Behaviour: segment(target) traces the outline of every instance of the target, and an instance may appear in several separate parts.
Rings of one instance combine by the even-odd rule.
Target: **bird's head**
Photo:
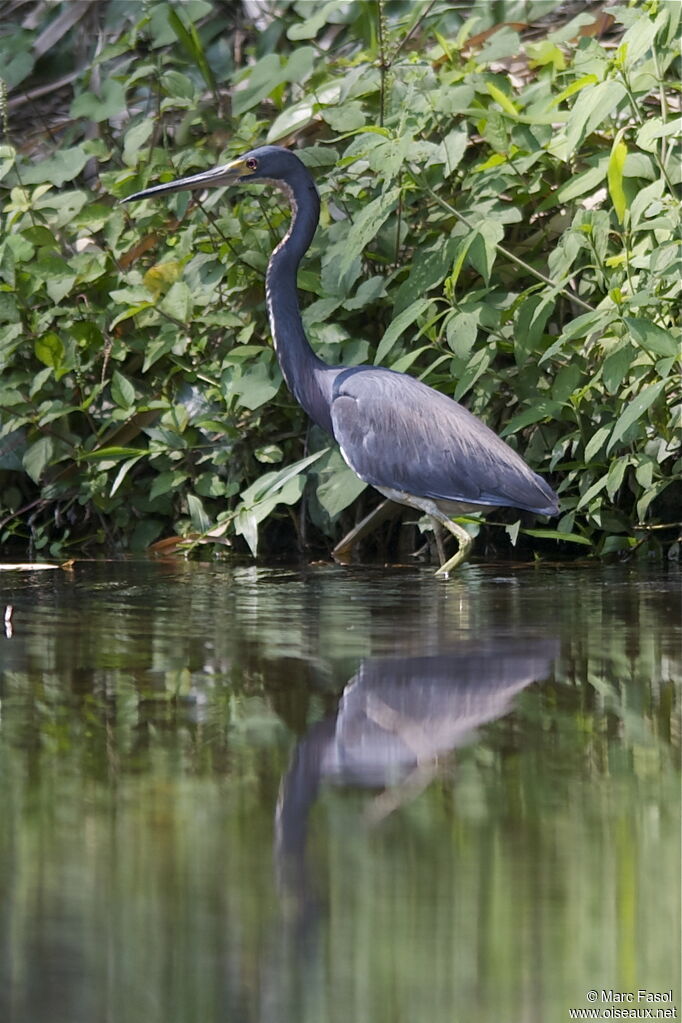
[[[303,172],[307,176],[304,166],[295,154],[286,149],[276,146],[263,146],[252,150],[231,162],[191,176],[185,177],[154,186],[126,197],[121,201],[126,202],[168,194],[183,190],[213,187],[224,187],[243,182],[273,181],[278,184],[288,185]]]

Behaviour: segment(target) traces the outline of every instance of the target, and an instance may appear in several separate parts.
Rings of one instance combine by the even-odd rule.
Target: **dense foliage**
[[[0,154],[0,537],[56,555],[88,545],[137,550],[173,534],[230,542],[241,535],[255,553],[259,537],[280,552],[313,543],[326,550],[372,497],[298,408],[281,380],[264,315],[263,276],[268,255],[289,221],[279,195],[255,187],[121,207],[116,201],[148,184],[208,168],[266,141],[295,146],[317,179],[323,202],[322,223],[299,278],[306,327],[317,352],[329,362],[373,362],[410,372],[464,403],[515,446],[560,491],[562,514],[544,548],[609,553],[674,548],[681,492],[679,339],[680,235],[679,83],[675,81],[681,5],[657,0],[567,13],[558,3],[279,2],[251,4],[122,0],[115,3],[34,5],[41,16],[25,17],[26,5],[6,4],[0,38],[7,92]]]

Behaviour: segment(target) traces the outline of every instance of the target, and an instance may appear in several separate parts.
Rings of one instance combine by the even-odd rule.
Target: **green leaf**
[[[399,187],[394,187],[380,195],[362,208],[350,228],[345,240],[344,251],[341,257],[338,273],[339,279],[350,269],[355,259],[361,255],[366,245],[374,239],[380,228],[397,205],[400,192]]]
[[[119,489],[128,473],[133,467],[144,455],[140,454],[126,461],[120,466],[110,491],[110,497],[113,497]]]
[[[609,497],[612,501],[614,496],[622,484],[627,469],[632,462],[630,454],[616,459],[611,464],[606,479],[606,489]]]
[[[564,203],[585,194],[594,192],[603,182],[607,174],[608,157],[600,157],[594,167],[576,175],[572,175],[568,181],[557,190],[556,195],[559,202]]]
[[[510,114],[513,118],[518,118],[518,111],[514,104],[501,89],[490,82],[486,82],[486,86],[487,90],[490,95],[506,113]]]
[[[608,163],[607,179],[609,191],[614,208],[619,222],[623,224],[627,207],[627,201],[623,186],[623,170],[627,153],[627,146],[620,140],[625,129],[621,129],[614,141]]]
[[[581,96],[580,101],[575,104],[568,119],[566,130],[567,142],[567,150],[566,157],[570,157],[581,143],[585,137],[593,132],[615,109],[626,96],[626,91],[624,85],[618,81],[608,80],[586,88]]]
[[[126,106],[126,98],[124,86],[114,78],[105,77],[99,95],[92,92],[85,92],[75,98],[71,105],[71,116],[76,117],[83,117],[92,121],[99,122],[112,119],[123,111]]]
[[[448,318],[446,329],[446,337],[447,343],[456,356],[462,359],[467,359],[476,342],[481,316],[481,307],[471,310],[464,309],[456,312]]]
[[[305,469],[326,454],[329,449],[325,448],[286,467],[278,472],[271,472],[266,474],[240,494],[244,506],[252,507],[276,494],[289,480],[298,475]]]
[[[154,129],[154,120],[147,116],[126,131],[123,152],[124,162],[129,166],[134,167],[137,161],[139,150],[149,139]]]
[[[110,461],[114,462],[124,458],[128,458],[136,456],[147,455],[148,451],[144,449],[119,446],[109,446],[89,451],[79,453],[79,460],[94,461]]]
[[[517,365],[521,366],[534,353],[539,351],[546,324],[555,306],[555,297],[543,294],[532,294],[523,300],[518,310],[514,340],[514,354]]]
[[[336,12],[341,6],[340,0],[329,0],[329,2],[321,5],[317,9],[313,8],[314,13],[308,16],[304,21],[291,25],[287,32],[287,37],[292,41],[298,41],[304,39],[313,39],[328,22],[329,15]]]
[[[36,163],[26,167],[21,167],[21,183],[27,185],[40,184],[48,180],[55,188],[60,188],[67,181],[73,181],[81,172],[90,158],[84,147],[78,144],[69,149],[61,149],[46,160],[41,160]]]
[[[269,361],[258,360],[243,369],[241,373],[237,372],[231,383],[230,392],[238,396],[240,405],[253,411],[266,404],[274,398],[280,388],[281,376],[277,366],[270,366]]]
[[[122,408],[129,409],[134,405],[135,399],[135,390],[133,385],[117,370],[112,374],[111,393],[113,401]]]
[[[501,432],[501,436],[508,436],[527,426],[545,419],[554,419],[558,417],[563,405],[559,402],[547,399],[541,399],[535,403],[532,407],[525,409],[513,417]]]
[[[664,389],[666,381],[662,380],[643,389],[618,418],[612,432],[607,448],[608,454],[613,447],[644,414],[660,395]]]
[[[553,69],[557,71],[562,71],[566,68],[566,63],[564,55],[561,49],[554,43],[545,38],[537,43],[527,43],[525,48],[529,58],[529,67],[532,68],[552,65]]]
[[[382,363],[402,333],[419,318],[431,304],[429,300],[423,298],[417,300],[401,312],[391,323],[384,334],[377,349],[374,364],[378,365]]]
[[[579,534],[569,533],[548,529],[528,529],[524,528],[520,530],[523,534],[539,538],[554,539],[560,541],[569,542],[586,546],[592,546],[591,540]]]
[[[585,447],[584,455],[585,461],[589,463],[604,448],[611,431],[611,426],[606,426],[598,429],[592,436]]]
[[[319,473],[317,486],[315,492],[317,499],[331,521],[334,521],[343,510],[351,505],[367,486],[345,463],[338,449],[334,448],[328,452],[328,456],[315,471]]]
[[[54,453],[54,443],[52,437],[48,436],[43,436],[33,443],[25,452],[22,459],[22,463],[27,473],[34,483],[38,483],[45,469],[49,465]]]
[[[608,475],[604,474],[582,494],[576,506],[576,510],[579,510],[590,505],[594,498],[606,488],[608,480]]]
[[[168,12],[168,22],[190,59],[199,70],[205,82],[209,89],[215,90],[216,86],[215,78],[206,57],[203,46],[194,24],[185,25],[176,10],[171,7]]]
[[[57,369],[61,366],[64,358],[65,351],[63,343],[58,335],[53,332],[51,332],[36,340],[34,344],[34,350],[37,358],[47,366]]]
[[[188,286],[184,281],[177,281],[170,288],[164,297],[158,304],[159,308],[169,316],[183,324],[187,323],[190,319],[193,305],[192,299],[192,295]]]
[[[587,85],[597,84],[599,80],[595,74],[588,74],[580,78],[573,82],[558,95],[552,102],[551,106],[558,106],[566,99],[585,88]]]
[[[636,341],[646,350],[661,356],[679,357],[681,353],[679,338],[676,342],[669,332],[651,321],[640,318],[625,316],[624,321]]]
[[[491,271],[497,254],[497,246],[502,240],[504,236],[504,227],[498,220],[488,219],[479,223],[468,254],[469,261],[485,280],[486,284],[489,283]]]
[[[204,508],[203,503],[197,495],[189,493],[186,496],[189,514],[193,528],[200,533],[206,533],[211,527],[211,521]]]

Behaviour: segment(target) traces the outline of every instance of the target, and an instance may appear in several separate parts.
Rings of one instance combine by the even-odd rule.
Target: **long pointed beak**
[[[211,187],[221,187],[230,185],[244,177],[248,177],[252,173],[245,160],[239,159],[232,162],[197,174],[154,186],[130,195],[121,200],[122,203],[173,193],[183,190]]]

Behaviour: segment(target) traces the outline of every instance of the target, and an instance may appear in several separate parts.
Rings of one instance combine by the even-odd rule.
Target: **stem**
[[[558,284],[507,249],[499,243],[495,243],[495,247],[499,253],[540,281],[548,285],[588,312],[595,311],[594,307],[590,305],[564,287]],[[422,181],[416,172],[412,170],[413,180],[423,188],[432,198],[436,203],[474,232],[476,228],[466,216],[462,214],[440,197],[427,185]]]
[[[640,127],[644,125],[644,120],[640,114],[636,99],[632,91],[627,77],[624,70],[620,68],[619,73],[622,79],[634,117]],[[671,195],[675,196],[675,188],[669,176],[665,164],[661,158],[658,146],[654,144],[653,155],[655,160],[665,181]]]
[[[385,96],[386,76],[390,67],[385,50],[385,32],[386,26],[385,19],[384,0],[378,0],[378,31],[379,53],[380,87],[380,99],[379,122],[380,127],[384,126],[385,106]]]

